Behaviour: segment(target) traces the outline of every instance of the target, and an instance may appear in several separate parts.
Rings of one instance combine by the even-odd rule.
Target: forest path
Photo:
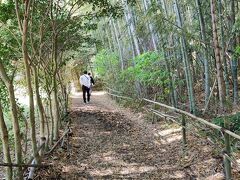
[[[140,179],[151,179],[155,178],[168,179],[184,179],[185,175],[176,164],[177,160],[173,158],[165,159],[167,148],[157,145],[151,133],[144,128],[140,126],[128,115],[122,113],[120,108],[103,92],[93,92],[92,101],[88,104],[82,103],[81,94],[72,97],[72,111],[73,135],[71,144],[73,144],[72,155],[67,161],[72,163],[66,165],[71,167],[71,170],[62,175],[67,179],[74,178],[78,179],[82,178],[93,179],[129,179],[133,178]],[[168,149],[168,154],[172,151]]]
[[[47,169],[48,173],[44,172],[40,173],[42,179],[46,176],[46,179],[54,178],[59,179],[132,179],[192,179],[192,175],[190,176],[188,171],[180,165],[179,160],[181,157],[181,131],[178,129],[161,131],[146,125],[143,119],[136,114],[131,113],[128,109],[121,108],[117,105],[103,92],[93,92],[92,98],[90,104],[84,104],[80,93],[72,96],[72,106],[70,114],[71,122],[71,126],[73,134],[70,138],[70,149],[69,153],[60,148],[55,151],[50,162],[54,164],[54,169]],[[159,137],[155,136],[158,131]],[[207,168],[211,168],[210,164]]]

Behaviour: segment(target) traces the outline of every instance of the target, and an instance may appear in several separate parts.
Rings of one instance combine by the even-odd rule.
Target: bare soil
[[[222,161],[221,157],[214,155],[214,148],[205,139],[188,135],[188,140],[189,144],[186,153],[183,152],[181,130],[179,126],[163,121],[153,124],[148,121],[143,113],[134,113],[130,110],[119,106],[103,92],[93,92],[90,104],[84,104],[80,94],[72,95],[72,103],[70,113],[72,135],[69,141],[69,149],[67,150],[66,145],[62,148],[57,148],[51,155],[44,159],[44,163],[53,165],[51,167],[38,169],[35,179],[64,179],[68,180],[89,179],[176,179],[182,180],[195,179],[223,179],[222,168]]]

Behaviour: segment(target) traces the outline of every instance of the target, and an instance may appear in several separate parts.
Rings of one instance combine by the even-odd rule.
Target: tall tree
[[[175,0],[175,7],[177,18],[178,26],[182,29],[183,29],[182,35],[180,38],[181,45],[181,49],[183,60],[184,65],[185,75],[187,85],[189,100],[190,106],[190,110],[194,115],[195,113],[195,101],[194,96],[193,83],[191,71],[188,57],[187,53],[188,53],[187,47],[186,36],[184,31],[182,19],[179,7],[177,0]]]
[[[237,43],[237,40],[235,32],[233,32],[232,39],[232,43],[231,47],[232,51],[231,62],[232,73],[233,85],[233,101],[235,105],[238,103],[238,66],[237,57],[235,57],[235,51]],[[232,29],[234,29],[235,21],[235,4],[235,0],[231,0],[230,4],[231,20],[231,25]]]
[[[39,154],[37,150],[36,130],[35,119],[34,97],[33,93],[31,73],[31,68],[30,66],[31,60],[29,56],[29,51],[27,45],[28,35],[30,12],[32,7],[30,6],[32,5],[30,0],[27,0],[22,4],[24,8],[24,12],[23,20],[20,16],[19,5],[19,1],[15,0],[16,12],[19,24],[19,29],[21,33],[22,41],[22,51],[23,59],[25,67],[26,79],[28,89],[29,101],[29,107],[31,132],[31,139],[33,154],[37,163],[39,163]]]
[[[216,4],[215,0],[211,0],[211,10],[212,22],[212,26],[213,38],[214,48],[216,63],[217,79],[218,85],[219,99],[220,103],[220,107],[223,108],[224,106],[225,99],[226,95],[225,85],[223,75],[222,66],[222,62],[220,54],[220,50],[218,38],[217,26],[216,11]]]
[[[200,26],[201,32],[201,39],[203,42],[204,48],[203,52],[204,66],[204,71],[205,89],[205,104],[207,103],[210,93],[210,85],[209,68],[209,62],[208,64],[209,58],[208,48],[209,46],[207,45],[206,30],[205,22],[202,10],[203,7],[200,0],[196,0],[196,4],[198,12]]]

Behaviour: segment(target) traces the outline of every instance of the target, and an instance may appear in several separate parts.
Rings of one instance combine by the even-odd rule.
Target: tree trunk
[[[52,102],[51,94],[52,93],[48,92],[48,96],[49,106],[48,105],[49,111],[48,109],[49,113],[49,114],[51,122],[51,126],[50,141],[50,145],[54,144],[53,143],[54,135],[54,119],[53,115]]]
[[[190,107],[190,112],[194,114],[195,114],[195,101],[194,96],[193,85],[192,76],[190,68],[189,61],[187,53],[187,49],[186,36],[184,30],[182,33],[182,37],[180,38],[181,46],[182,55],[184,64],[185,74],[186,81],[187,85],[189,99]],[[183,26],[181,15],[178,4],[177,0],[175,0],[175,6],[177,18],[178,24],[178,25],[181,29]]]
[[[217,76],[218,86],[219,97],[220,103],[220,107],[222,108],[224,107],[225,97],[226,96],[225,91],[226,93],[224,79],[223,80],[222,63],[220,53],[219,43],[218,40],[217,25],[216,20],[215,7],[215,0],[211,0],[211,10],[212,22],[213,40],[214,44],[214,48],[216,63]]]
[[[223,27],[224,25],[223,21],[222,6],[221,0],[219,0],[218,3],[218,8],[219,16],[220,26],[221,42],[221,53],[222,57],[221,55],[223,61],[224,75],[225,84],[226,88],[226,94],[228,98],[229,96],[229,81],[228,79],[229,77],[227,63],[226,59],[225,46],[226,42],[225,44],[225,36]]]
[[[57,81],[58,63],[58,47],[57,38],[58,38],[55,27],[56,25],[55,23],[53,29],[52,46],[52,50],[53,48],[52,55],[52,60],[54,64],[53,82],[53,115],[54,129],[53,140],[57,140],[59,135],[60,117],[59,107],[58,96],[58,88]]]
[[[153,49],[156,51],[158,50],[157,47],[157,42],[154,30],[153,24],[151,22],[147,22],[147,25],[150,32],[152,44],[153,45]],[[151,2],[148,0],[143,0],[143,3],[145,14],[146,15],[149,8],[150,5],[151,7]]]
[[[18,4],[18,0],[15,0],[15,4],[16,14],[18,19],[19,29],[22,34],[21,33],[22,41],[22,51],[25,68],[26,78],[27,85],[29,98],[30,118],[31,133],[31,137],[32,141],[31,140],[32,145],[32,149],[34,157],[37,163],[39,163],[39,155],[37,151],[37,144],[36,137],[35,124],[34,105],[34,100],[32,87],[31,80],[30,63],[30,59],[28,55],[27,42],[28,28],[28,24],[30,7],[31,5],[30,0],[25,0],[24,3],[24,14],[23,23],[22,20],[20,18],[20,14]]]
[[[33,154],[37,164],[40,163],[39,160],[39,154],[37,150],[36,132],[35,123],[35,117],[34,110],[35,112],[34,105],[34,98],[32,86],[31,82],[31,78],[30,61],[28,54],[27,43],[28,24],[28,10],[25,14],[23,22],[23,26],[22,43],[22,49],[24,64],[25,65],[26,79],[28,91],[29,99],[30,117],[31,135],[31,139]],[[29,1],[27,0],[25,1],[25,5],[26,9],[28,9]]]
[[[118,47],[119,56],[120,58],[121,70],[124,70],[124,63],[122,50],[123,48],[121,45],[119,38],[119,33],[116,27],[115,23],[113,19],[110,19],[110,22],[111,26],[114,30],[114,34]]]
[[[44,114],[45,114],[43,106],[41,97],[40,96],[39,87],[38,70],[34,65],[33,67],[34,78],[35,86],[35,93],[37,105],[39,111],[40,119],[40,144],[42,144],[42,138],[45,137],[45,121]],[[40,151],[40,155],[42,155],[42,153],[44,152]]]
[[[209,58],[208,51],[208,47],[206,43],[206,31],[205,22],[203,17],[202,8],[200,0],[196,0],[196,4],[198,11],[199,16],[199,20],[201,32],[201,40],[203,41],[204,45],[203,55],[204,61],[203,59],[204,65],[204,72],[205,88],[205,106],[208,101],[208,100],[210,93],[210,85],[209,68],[209,64],[208,62]]]
[[[140,53],[140,49],[136,33],[135,26],[133,20],[134,22],[133,14],[130,9],[130,8],[127,3],[123,0],[122,1],[123,5],[124,4],[126,11],[125,13],[124,13],[127,24],[129,24],[130,30],[132,35],[135,48],[136,54],[139,55],[140,55],[141,51]]]
[[[238,76],[237,78],[238,72],[237,73],[238,69],[238,63],[234,53],[233,53],[231,58],[232,73],[233,83],[233,99],[234,105],[237,105],[238,101]],[[235,22],[235,0],[231,0],[231,25],[233,26],[231,26],[233,29]],[[234,31],[233,33],[233,42],[231,47],[232,51],[233,52],[235,52],[236,44],[237,46],[236,35]]]
[[[125,20],[127,25],[130,28],[128,29],[130,34],[131,34],[131,39],[133,42],[133,46],[134,50],[133,54],[135,57],[135,55],[137,56],[141,54],[139,44],[136,33],[135,26],[133,20],[134,20],[133,17],[132,13],[127,3],[123,0],[122,1],[122,2],[124,5],[126,11],[124,11]],[[137,79],[135,82],[136,89],[138,96],[141,96],[142,95],[142,91],[140,82]],[[135,65],[135,62],[133,62],[133,65]]]
[[[1,78],[5,84],[8,90],[9,96],[10,105],[11,109],[11,113],[13,124],[14,137],[15,151],[15,155],[17,165],[22,163],[22,153],[21,140],[19,123],[18,118],[18,114],[17,107],[14,90],[14,87],[12,83],[8,77],[6,72],[2,63],[0,61],[0,76]],[[24,179],[23,178],[22,168],[20,166],[18,169],[18,175],[20,179]]]
[[[2,143],[4,158],[5,163],[10,163],[10,165],[12,161],[11,160],[10,150],[9,143],[8,132],[7,127],[4,120],[3,112],[1,102],[0,103],[0,132]],[[13,176],[12,167],[6,167],[6,171],[5,176],[6,180],[12,180]]]
[[[57,141],[56,140],[58,139],[59,134],[59,130],[60,122],[59,124],[60,119],[59,108],[58,98],[58,94],[57,90],[58,92],[57,82],[56,77],[57,79],[56,74],[53,80],[53,86],[54,84],[53,90],[53,108],[54,106],[53,111],[54,127],[54,131],[53,140]]]
[[[171,64],[171,58],[168,58],[166,54],[166,49],[165,44],[166,44],[168,40],[167,39],[169,35],[170,42],[169,40],[169,45],[170,47],[174,46],[174,42],[173,35],[169,33],[168,32],[165,38],[159,34],[159,39],[162,43],[161,42],[162,50],[164,57],[166,65],[166,69],[167,69],[169,75],[168,76],[170,81],[169,84],[169,88],[171,92],[170,95],[171,102],[174,107],[177,107],[177,98],[176,89],[174,87],[175,83],[174,72],[173,74],[170,62]],[[161,1],[163,2],[158,1],[158,3],[164,10],[165,16],[166,14],[166,16],[168,20],[169,16],[165,0]],[[170,52],[176,56],[176,53],[174,50]]]

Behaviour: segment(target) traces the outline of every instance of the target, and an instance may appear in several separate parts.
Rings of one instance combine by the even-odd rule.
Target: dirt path
[[[104,179],[194,179],[196,176],[189,167],[182,166],[179,160],[182,154],[181,147],[181,130],[178,128],[159,129],[153,125],[146,125],[143,121],[139,114],[135,115],[125,109],[120,108],[103,92],[93,92],[92,101],[88,104],[82,104],[81,95],[72,96],[72,106],[70,116],[72,123],[71,125],[73,133],[70,139],[70,150],[68,154],[65,150],[60,148],[56,150],[49,161],[54,164],[55,169],[46,169],[39,172],[38,178],[43,179]],[[218,172],[216,165],[218,163],[215,159],[213,162],[209,162],[206,169],[211,170],[213,167]]]

